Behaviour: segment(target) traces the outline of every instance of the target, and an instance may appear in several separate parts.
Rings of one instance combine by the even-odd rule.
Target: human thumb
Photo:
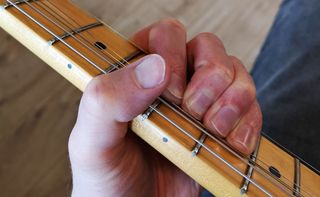
[[[124,141],[127,131],[128,122],[148,108],[152,103],[165,89],[169,80],[169,69],[166,65],[164,60],[158,55],[149,55],[126,67],[113,73],[96,77],[89,83],[85,91],[81,100],[77,121],[69,139],[69,152],[72,165],[85,165],[86,168],[104,161],[99,161],[100,156],[107,151],[115,148]]]

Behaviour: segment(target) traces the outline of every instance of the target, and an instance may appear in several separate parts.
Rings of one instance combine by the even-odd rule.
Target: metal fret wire
[[[177,124],[167,117],[161,112],[156,108],[152,107],[150,107],[162,117],[177,128],[193,140],[199,144],[204,148],[210,153],[224,163],[229,167],[240,175],[258,188],[267,195],[271,197],[273,196],[261,186],[257,183],[251,179],[251,178],[244,174],[238,169],[224,159],[219,155],[213,151],[204,144],[197,139],[188,132],[182,128]]]
[[[38,9],[28,2],[29,1],[24,0],[25,4],[26,4],[32,9],[39,14],[52,23],[62,30],[71,37],[73,38],[81,44],[86,48],[91,51],[101,59],[105,61],[109,64],[112,64],[112,62],[111,62],[102,56],[97,52],[89,46],[80,40],[74,35],[70,32],[64,28],[56,22],[54,21],[46,15],[44,14]],[[99,68],[100,71],[103,70],[103,73],[106,74],[106,72],[100,67],[99,66],[100,70]],[[59,41],[64,40],[59,37]],[[35,1],[36,4],[37,3],[39,1]]]
[[[245,163],[250,167],[254,168],[258,173],[262,175],[267,174],[269,177],[264,176],[275,185],[277,185],[276,181],[285,186],[289,191],[286,191],[283,187],[282,190],[288,193],[294,190],[288,184],[279,179],[274,175],[270,172],[262,167],[262,166],[257,164],[256,162],[251,159],[247,158],[245,158],[225,144],[226,142],[225,140],[214,136],[207,131],[206,131],[205,127],[202,123],[195,119],[187,113],[183,111],[180,107],[174,104],[171,104],[174,106],[172,106],[165,100],[161,98],[161,102],[166,103],[168,107],[181,116],[185,119],[187,120],[188,118],[192,120],[188,122],[190,123],[198,129],[209,137],[216,141],[216,142],[227,150],[235,156]],[[263,162],[256,157],[255,158],[256,160],[267,166],[269,166]],[[291,182],[285,177],[284,177],[287,181],[294,185],[296,185],[297,184]],[[303,189],[300,190],[303,191]]]
[[[73,47],[63,40],[57,35],[50,30],[38,21],[32,17],[23,10],[18,6],[11,2],[11,0],[5,0],[9,3],[19,11],[30,19],[45,30],[53,36],[55,37],[78,55],[84,59],[89,63],[95,67],[99,71],[104,73],[105,71],[102,69],[97,65],[93,62],[78,51],[75,49]]]
[[[227,150],[235,156],[245,163],[249,162],[248,167],[252,167],[262,175],[264,173],[270,176],[271,177],[265,177],[270,181],[274,183],[272,184],[276,184],[275,180],[276,181],[285,186],[291,191],[293,190],[291,186],[279,179],[268,170],[267,170],[260,165],[259,165],[254,161],[250,158],[245,158],[239,153],[235,151],[225,144],[227,143],[224,139],[214,136],[207,131],[206,130],[204,125],[193,117],[187,113],[180,107],[177,105],[172,103],[171,105],[165,100],[161,98],[161,101],[165,103],[175,112],[181,116],[186,119],[190,119],[189,123],[190,123],[201,131],[208,136],[216,141],[216,142]],[[312,196],[308,190],[308,192],[301,188],[302,187],[296,184],[297,183],[292,182],[287,178],[283,176],[282,177],[287,181],[301,190],[299,194],[303,197],[302,193],[304,193],[309,196]],[[270,166],[258,158],[254,156],[255,160],[260,162],[267,167],[269,167]]]
[[[86,42],[90,45],[94,47],[94,49],[96,49],[94,44],[92,44],[96,41],[94,37],[90,32],[86,31],[82,33],[84,33],[88,34],[93,40],[91,40],[91,42],[81,34],[76,34],[78,35]],[[67,17],[77,25],[81,26],[77,21],[72,18],[55,5],[48,0],[43,0],[49,3],[50,5],[54,7],[63,14]],[[122,61],[120,61],[111,54],[108,51],[107,53],[109,54],[106,54],[104,50],[97,50],[104,55],[108,58],[111,58],[107,55],[110,55],[112,59],[118,63],[123,65],[124,68],[126,66],[120,62]],[[54,17],[57,19],[63,24],[69,28],[72,32],[73,28],[77,28],[77,26],[73,26],[70,21],[69,23],[68,21],[64,22],[60,20],[55,16]],[[128,62],[124,59],[111,48],[108,48],[108,50],[112,52],[114,55],[118,56],[119,59],[125,61],[127,64]],[[46,5],[41,1],[38,1],[36,2],[37,4],[41,3],[53,12],[53,13],[58,15],[58,17],[62,17],[48,6]],[[116,69],[120,69],[119,68],[117,65],[118,64],[109,64]],[[102,21],[98,21],[102,24],[106,26]],[[66,23],[67,23],[73,27],[68,26]],[[46,10],[47,12],[53,16],[52,14]],[[36,0],[31,0],[34,1]]]
[[[80,24],[69,15],[64,12],[49,0],[44,0],[60,12],[65,16],[69,18],[72,22],[79,26],[76,26],[72,25],[72,23],[68,21],[62,21],[57,18],[58,17],[61,17],[63,20],[63,16],[60,15],[51,8],[48,6],[42,1],[40,1],[41,3],[42,4],[52,11],[53,11],[54,14],[57,14],[57,17],[55,15],[54,17],[58,19],[62,24],[66,25],[72,31],[74,28],[78,28],[82,27]],[[77,35],[79,35],[79,36],[90,45],[94,47],[96,46],[93,43],[96,41],[90,40],[93,42],[91,42],[82,35],[82,33],[81,33]],[[89,32],[88,31],[84,31],[83,34],[88,34],[91,38],[95,40],[94,36]],[[105,55],[109,55],[104,53],[104,50],[98,50]],[[107,48],[110,50],[114,53],[115,53],[111,48]],[[99,21],[103,26],[104,24]],[[121,59],[123,58],[119,56]],[[53,15],[52,13],[49,14]],[[68,23],[70,26],[67,25]]]
[[[215,141],[226,149],[241,160],[242,161],[252,167],[257,171],[259,171],[259,175],[264,173],[270,176],[271,177],[265,177],[270,181],[274,183],[272,184],[278,184],[274,181],[278,181],[278,182],[283,185],[291,191],[294,189],[291,189],[289,185],[281,180],[277,180],[277,177],[267,170],[262,168],[262,170],[260,169],[261,165],[256,165],[253,160],[254,165],[249,162],[252,159],[245,159],[238,153],[233,150],[228,146],[225,144],[226,142],[224,139],[218,138],[210,134],[204,129],[205,127],[202,123],[195,119],[191,116],[183,111],[180,107],[172,103],[171,104],[164,100],[163,98],[159,97],[158,100],[180,115],[186,120],[205,134],[215,140]],[[48,0],[44,0],[46,1],[51,5],[53,6],[65,15],[71,20],[75,23],[80,26],[77,22],[53,4]],[[94,40],[89,41],[80,34],[81,37],[90,44],[94,42]],[[117,57],[121,59],[123,58],[110,48],[109,48]],[[291,182],[287,178],[283,176],[283,179],[287,180],[290,184],[296,185],[295,183]],[[259,161],[266,166],[268,166],[267,164],[257,158],[254,158],[258,161]],[[85,32],[83,33],[87,33],[90,37],[94,39],[92,34],[89,32]],[[122,67],[125,67],[124,63],[119,62],[122,64]],[[109,53],[114,59],[116,61],[118,60],[115,58]],[[130,63],[123,59],[123,60],[128,64]],[[72,26],[71,22],[66,22],[68,23]],[[202,145],[202,142],[198,144]],[[295,187],[299,187],[301,186],[297,186]],[[110,26],[107,27],[111,28]],[[76,28],[75,25],[74,28]]]
[[[112,51],[114,54],[115,52],[116,56],[117,54],[120,59],[123,58],[116,53],[116,52]],[[80,36],[86,41],[88,41],[84,38],[83,37],[80,33]],[[93,39],[93,37],[89,32],[89,34]],[[55,6],[52,4],[51,4],[48,0],[47,3],[48,1],[51,5]],[[116,61],[118,60],[113,57]],[[47,11],[49,10],[44,9]],[[68,18],[72,19],[71,17]],[[268,179],[270,180],[269,176]],[[91,43],[89,42],[88,42],[89,44]],[[48,8],[50,9],[49,6]],[[61,10],[60,11],[63,13]],[[51,12],[50,14],[52,15]],[[57,18],[56,16],[55,18]],[[69,24],[71,24],[70,22]],[[246,162],[245,160],[244,162]],[[52,10],[52,9],[51,8],[51,10]],[[59,19],[59,21],[60,21],[60,20]],[[73,21],[74,21],[75,20],[73,20]],[[76,22],[75,21],[75,23],[76,23]],[[72,29],[71,28],[71,30],[72,30]],[[118,67],[118,69],[119,69],[119,68]],[[268,171],[267,170],[267,172],[268,172]],[[271,173],[271,175],[272,175],[272,174]],[[283,184],[283,183],[282,182],[282,184]]]
[[[31,7],[33,7],[33,9],[39,13],[39,11],[36,10],[36,8],[34,8],[32,5]],[[54,23],[54,21],[50,20],[52,22]],[[40,12],[41,15],[44,15]],[[12,3],[12,2],[11,2]],[[27,4],[28,4],[28,3]],[[30,6],[30,5],[29,5]],[[16,6],[15,7],[16,7]],[[46,18],[47,18],[47,17]],[[61,39],[60,39],[61,40]]]
[[[238,153],[234,151],[228,146],[225,144],[226,142],[224,139],[218,138],[209,133],[205,130],[205,126],[200,122],[187,113],[183,110],[177,105],[173,103],[169,104],[167,101],[160,97],[158,97],[158,100],[174,111],[179,113],[178,114],[180,115],[186,120],[212,139],[216,141],[216,142],[249,166],[253,167],[257,172],[272,182],[275,186],[279,187],[284,191],[291,196],[295,196],[294,195],[289,193],[289,192],[284,190],[284,188],[281,188],[275,181],[285,186],[288,190],[292,192],[294,190],[292,186],[291,186],[279,179],[268,170],[264,169],[261,165],[256,164],[250,157],[245,159]],[[300,188],[302,186],[297,185],[284,176],[282,176],[285,180],[299,188],[301,189],[300,196],[303,196],[302,191],[308,195],[309,196],[313,196],[313,195],[305,191],[303,190],[305,189]],[[112,30],[120,36],[122,36],[122,35],[110,26],[101,21],[103,24]],[[258,161],[265,165],[266,167],[270,167],[270,166],[261,160],[256,157],[255,156],[256,161]],[[113,51],[119,58],[123,58],[117,54],[117,53]],[[270,176],[271,177],[267,177],[262,173],[264,173]],[[197,143],[202,146],[204,144],[202,143]],[[128,64],[130,63],[125,60],[124,61]],[[129,41],[131,44],[135,45],[135,44]],[[177,109],[181,111],[181,112],[178,112]],[[254,165],[250,163],[250,162],[254,163]],[[93,36],[89,33],[91,37]],[[70,16],[67,17],[71,18]],[[125,36],[124,39],[126,39]],[[125,67],[125,65],[122,66]],[[183,114],[181,114],[182,111]]]
[[[59,18],[57,17],[61,17],[61,16],[48,6],[44,3],[41,1],[30,0],[33,2],[43,9],[52,16],[69,29],[71,31],[67,31],[59,25],[58,27],[62,30],[65,31],[70,37],[70,34],[75,35],[73,34],[74,28],[78,28],[75,25],[73,28],[68,25],[74,26],[70,23],[72,22],[65,21],[65,22],[59,19]],[[95,50],[94,42],[90,42],[81,34],[77,34],[78,36],[82,38],[85,43],[90,44],[85,46],[87,49],[90,45],[94,47],[94,49],[91,48],[91,51]],[[112,62],[109,62],[111,61],[104,58],[110,58],[107,53],[106,55],[103,50],[98,50],[98,52],[95,51],[95,54],[100,53],[106,57],[103,57],[99,56],[102,60],[106,61],[110,64],[112,64]],[[58,8],[48,0],[44,0],[47,2],[69,18],[78,25],[77,22],[67,15],[65,14]],[[47,8],[52,11],[53,13],[50,12],[46,9]],[[57,14],[58,16],[56,16],[53,14]],[[43,5],[42,7],[40,4],[40,3]],[[84,46],[84,43],[80,43],[83,44]],[[114,60],[113,56],[111,59],[113,58]],[[45,8],[43,7],[47,7]],[[117,59],[116,61],[118,61]]]
[[[220,142],[219,139],[218,139],[209,134],[208,133],[207,131],[200,127],[190,120],[188,118],[184,117],[189,122],[190,122],[205,134],[217,141],[218,143],[224,147],[233,154],[235,155],[241,160],[246,163],[249,161],[247,160],[246,160],[237,153],[227,146],[222,142]],[[268,171],[266,170],[261,170],[258,168],[257,172],[258,171],[260,170],[260,174],[265,173],[272,177],[265,177],[269,180],[275,184],[276,184],[275,180],[270,179],[272,178],[276,178],[275,176]],[[160,97],[159,96],[158,100],[166,105],[172,109],[176,112],[178,112],[170,104]],[[91,40],[92,42],[89,41],[80,34],[79,36],[81,36],[84,40],[90,44],[94,42],[95,41]],[[46,0],[46,1],[57,9],[64,14],[63,12],[48,0]],[[114,51],[109,48],[117,57],[121,59],[123,58]],[[81,27],[80,24],[79,24],[69,16],[66,16],[70,19],[75,23]],[[88,36],[89,35],[92,39],[93,37],[90,32],[87,32]],[[177,108],[179,108],[182,112],[182,110],[179,106],[172,104]],[[285,183],[280,183],[286,185],[287,189],[289,187],[291,187]],[[123,59],[128,65],[130,63]],[[124,67],[126,66],[122,63],[121,62],[122,67]],[[114,59],[115,60],[117,61],[117,59],[115,58],[109,53]],[[70,24],[71,26],[73,25],[69,22],[66,23]],[[189,118],[193,118],[187,114]],[[69,27],[72,32],[73,29]],[[220,139],[221,141],[225,141],[222,139]],[[201,145],[202,147],[202,143],[198,143]],[[105,54],[103,50],[102,52],[104,54]],[[42,4],[43,4],[46,6],[43,2]],[[49,9],[53,11],[53,10],[49,8]],[[74,28],[78,28],[76,27],[74,26]],[[53,16],[56,18],[58,17]],[[64,22],[61,23],[65,24]],[[59,20],[60,22],[62,21],[60,20]],[[149,108],[151,108],[150,105]],[[254,166],[255,165],[251,166],[254,167]]]
[[[44,16],[44,17],[51,21],[53,23],[55,24],[55,22],[51,20],[39,11],[28,3],[26,2],[26,4],[28,4],[29,6],[32,7],[35,11]],[[71,35],[70,36],[74,37],[74,36],[72,36],[72,34],[70,33]],[[61,28],[61,26],[58,25]],[[66,30],[63,30],[67,32]],[[84,44],[83,42],[82,44]],[[125,66],[124,64],[123,66]],[[61,39],[58,39],[61,40]],[[12,2],[11,2],[12,3]],[[56,25],[57,25],[57,24]],[[63,29],[63,28],[62,28]],[[79,41],[79,40],[78,40]]]
[[[187,113],[183,110],[177,105],[173,103],[169,103],[164,99],[158,96],[158,100],[180,115],[186,120],[201,131],[212,139],[216,141],[216,142],[249,166],[254,168],[260,174],[267,178],[271,182],[278,187],[279,187],[275,181],[276,181],[283,185],[290,191],[292,192],[294,190],[292,186],[289,185],[283,181],[279,179],[268,170],[264,169],[261,165],[256,164],[250,157],[245,159],[245,158],[238,153],[234,151],[228,146],[227,147],[226,142],[224,139],[215,137],[209,133],[205,130],[205,126],[200,122]],[[125,37],[124,37],[118,32],[110,26],[106,24],[102,21],[99,21],[103,24],[109,28],[120,36],[127,40]],[[295,186],[300,188],[301,187],[297,185],[293,182],[291,182],[287,177],[281,176],[291,184]],[[266,167],[270,166],[264,162],[256,157],[255,156],[256,161],[258,161],[265,165]],[[110,48],[109,48],[117,57],[121,59],[123,58]],[[304,191],[304,189],[299,189],[310,196],[313,196],[307,192]],[[72,20],[77,24],[78,23],[69,16],[67,16],[68,18]],[[94,39],[91,33],[89,32],[87,33],[91,36],[90,37]],[[266,177],[263,173],[264,173],[271,177]],[[130,64],[124,59],[123,60],[127,63],[125,64]],[[302,196],[302,192],[300,192],[300,196]],[[121,63],[124,67],[126,66],[125,65]],[[177,109],[181,111],[181,112],[178,112]],[[135,44],[131,42],[131,44],[135,45]],[[287,191],[285,192],[289,194],[289,192]],[[50,4],[54,6],[54,5],[50,3]],[[203,143],[199,143],[200,145]],[[45,0],[48,1],[49,3],[49,0]],[[280,189],[284,190],[283,188]],[[181,114],[182,111],[183,114]],[[63,13],[61,10],[60,11]],[[58,9],[57,7],[55,6]]]
[[[216,141],[216,142],[227,150],[238,158],[249,166],[253,168],[260,174],[266,178],[270,181],[276,186],[291,196],[293,196],[292,191],[294,190],[292,186],[289,185],[283,181],[279,179],[269,171],[265,169],[260,165],[256,164],[255,161],[251,160],[251,158],[243,158],[243,154],[242,156],[238,153],[233,150],[228,146],[226,145],[226,141],[223,139],[215,137],[206,131],[204,125],[184,111],[177,105],[176,104],[167,102],[166,100],[161,97],[158,97],[158,100],[171,109],[175,112],[177,113],[194,126],[212,139]],[[290,181],[290,180],[283,176],[283,179],[287,180],[290,184],[296,185],[296,184]],[[268,165],[262,161],[257,158],[254,158],[258,161],[259,161],[263,164],[268,167]],[[287,190],[278,185],[278,183],[282,184],[283,185],[287,188]],[[106,24],[103,24],[107,26],[115,32],[119,34],[119,33]],[[204,146],[205,145],[198,140],[199,141],[195,141],[202,146]],[[115,52],[113,51],[119,58],[123,58]],[[149,108],[154,109],[154,107],[150,106],[149,107]],[[130,63],[125,60],[124,61],[128,64]],[[161,116],[160,112],[156,112]],[[88,34],[92,37],[92,36],[89,32]],[[184,129],[183,132],[187,132]],[[123,66],[121,67],[125,67],[124,63]],[[70,19],[72,18],[68,16]],[[178,124],[174,124],[172,125],[176,125]],[[269,176],[265,176],[265,174],[267,175]],[[303,189],[300,190],[303,191]],[[301,186],[296,186],[299,187]]]
[[[247,177],[243,174],[237,169],[218,155],[211,150],[206,145],[201,143],[196,139],[189,133],[181,128],[180,129],[181,131],[186,132],[187,135],[192,138],[202,146],[208,150],[212,154],[217,157],[238,173],[260,189],[264,189],[263,188],[259,188],[254,181]],[[34,19],[20,8],[12,3],[10,0],[7,1],[11,4],[11,5],[15,7],[21,12],[25,15],[27,16],[40,26],[46,30],[60,41],[66,45],[70,48],[72,48],[71,46],[66,43],[56,35],[52,32],[50,31],[46,28],[40,23]],[[25,0],[25,3],[29,5],[31,7],[37,12],[45,17],[53,23],[59,26],[58,24],[48,18],[35,8],[27,2]],[[76,49],[73,49],[76,53],[85,59],[87,59],[80,54],[82,53],[76,51]],[[199,129],[202,130],[210,137],[213,138],[213,136],[208,133],[203,129]],[[164,117],[165,117],[162,113],[157,110],[153,109],[156,111],[158,111],[158,113]],[[99,66],[98,70],[104,73],[101,68]],[[86,45],[80,41],[78,39],[76,40],[80,42],[84,45]],[[215,139],[215,141],[219,142],[219,140]],[[170,119],[169,120],[166,116],[167,121],[171,120]],[[245,162],[242,157],[239,157]],[[75,37],[70,33],[71,35],[69,36]],[[230,148],[224,145],[226,147],[229,149],[231,149]],[[125,65],[121,63],[123,66],[124,67]],[[93,65],[96,65],[93,63],[92,61]],[[87,62],[91,63],[90,61]],[[68,33],[68,31],[65,32]],[[162,99],[161,99],[162,101],[164,100]]]

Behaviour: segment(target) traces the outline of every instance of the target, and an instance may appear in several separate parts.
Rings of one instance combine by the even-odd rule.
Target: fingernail
[[[183,81],[183,79],[181,77],[174,73],[172,73],[169,85],[167,89],[170,93],[171,94],[177,98],[178,99],[182,99],[184,90]]]
[[[201,90],[200,90],[195,93],[188,98],[187,97],[186,106],[192,113],[199,117],[196,118],[201,118],[206,111],[207,111],[208,107],[212,104],[213,100],[213,93],[209,90],[203,89]]]
[[[162,57],[158,55],[154,54],[148,56],[144,58],[140,64],[135,68],[135,73],[137,81],[143,88],[153,88],[157,86],[163,82],[165,77],[165,63]]]
[[[234,107],[230,106],[224,106],[217,112],[211,120],[212,125],[221,136],[226,137],[231,130],[239,119],[239,113]]]
[[[258,135],[254,134],[253,129],[250,125],[242,125],[237,131],[236,129],[234,136],[233,135],[234,142],[241,146],[242,146],[243,149],[248,151],[249,150],[253,150],[256,143],[257,137],[257,136]]]

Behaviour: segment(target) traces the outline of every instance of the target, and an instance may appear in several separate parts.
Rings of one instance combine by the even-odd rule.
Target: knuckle
[[[255,86],[253,85],[251,85],[251,95],[252,93],[251,97],[254,101],[255,100],[257,96],[257,92]]]
[[[85,91],[84,96],[85,100],[90,103],[90,105],[98,106],[100,107],[104,107],[108,102],[108,94],[110,94],[110,90],[112,93],[113,89],[111,85],[111,88],[110,86],[106,81],[105,76],[101,75],[103,76],[94,77],[88,85]]]
[[[254,131],[254,132],[259,133],[262,127],[262,113],[259,105],[256,100],[255,102],[252,107],[253,107],[252,113],[251,118],[252,116],[250,123],[253,128],[255,128]]]
[[[201,66],[198,68],[206,69],[202,72],[206,73],[211,76],[217,76],[230,84],[233,81],[234,77],[234,73],[233,69],[231,69],[227,66],[215,63],[216,62],[207,61],[203,61],[202,63],[201,61]]]
[[[94,97],[99,96],[104,92],[103,90],[105,87],[103,80],[102,81],[101,77],[95,77],[97,78],[93,78],[92,80],[89,84],[86,90],[87,95],[91,96],[89,97]]]
[[[251,103],[255,100],[256,96],[256,90],[253,84],[249,83],[244,83],[246,82],[242,83],[241,84],[239,88],[240,94],[238,95],[242,95],[242,97],[250,103]]]
[[[202,42],[212,42],[217,45],[223,48],[224,48],[222,41],[214,34],[209,32],[204,32],[199,34],[195,37],[195,41]]]
[[[185,31],[185,27],[184,26],[179,20],[172,18],[168,18],[164,19],[163,18],[160,22],[159,20],[159,24],[162,26],[165,26],[170,28],[174,28],[178,29],[182,31]]]
[[[232,55],[228,57],[232,60],[230,61],[234,61],[232,62],[237,63],[239,65],[243,65],[242,61],[238,58],[234,56],[233,57]]]
[[[256,98],[256,93],[257,95],[256,90],[256,89],[254,85],[252,83],[248,83],[248,89],[249,95],[253,102]]]
[[[242,112],[240,113],[244,113],[249,110],[255,99],[255,92],[253,88],[244,83],[240,84],[238,83],[237,85],[230,88],[227,92],[222,102],[226,104],[227,103],[231,104],[238,107],[237,108]]]
[[[229,56],[229,59],[233,65],[236,69],[236,70],[240,70],[237,72],[242,72],[247,77],[250,82],[250,83],[254,83],[253,82],[252,78],[248,72],[247,68],[244,65],[242,61],[238,58],[234,56]]]
[[[233,70],[229,68],[226,66],[217,66],[213,71],[213,72],[222,77],[228,81],[230,84],[234,79],[234,74]]]
[[[256,96],[256,89],[253,83],[249,82],[247,82],[245,86],[247,92],[249,96],[249,98],[252,98],[250,99],[255,100]]]

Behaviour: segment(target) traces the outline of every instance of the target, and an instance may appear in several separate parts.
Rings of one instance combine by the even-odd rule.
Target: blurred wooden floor
[[[66,196],[70,194],[71,183],[67,152],[67,140],[75,120],[77,108],[81,93],[32,54],[2,30],[0,30],[0,173],[0,197],[39,196]],[[154,0],[137,0],[133,1],[127,0],[77,0],[77,3],[105,21],[123,34],[128,36],[144,26],[165,17],[175,17],[185,24],[190,38],[200,32],[207,31],[215,33],[223,40],[229,53],[239,57],[250,68],[253,63],[280,3],[280,0],[202,0],[198,1],[186,0],[164,0],[160,1]]]

